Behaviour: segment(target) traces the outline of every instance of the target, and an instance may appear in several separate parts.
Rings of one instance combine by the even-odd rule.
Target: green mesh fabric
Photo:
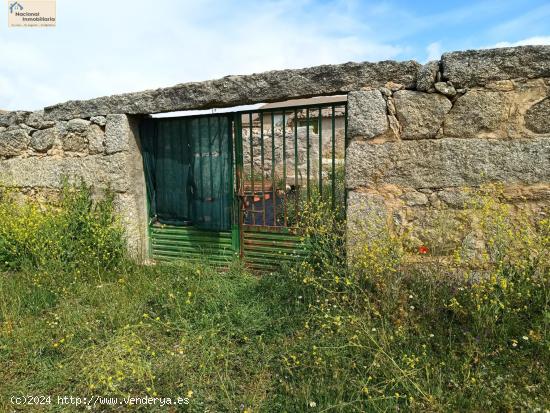
[[[192,225],[202,229],[221,230],[230,229],[232,189],[231,184],[231,148],[230,144],[231,124],[229,116],[210,116],[204,117],[149,119],[143,121],[141,127],[141,137],[150,213],[153,219],[165,224]]]

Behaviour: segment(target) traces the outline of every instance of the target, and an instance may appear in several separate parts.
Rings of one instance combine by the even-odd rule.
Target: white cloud
[[[491,48],[510,47],[520,46],[527,45],[550,45],[550,36],[536,36],[517,41],[513,42],[504,41],[499,42],[492,46],[490,46]]]
[[[404,49],[398,44],[383,41],[374,36],[366,39],[362,32],[368,29],[355,7],[355,1],[341,0],[313,5],[310,0],[281,0],[266,2],[243,0],[237,3],[217,0],[190,1],[166,0],[160,3],[147,0],[122,1],[96,0],[93,7],[83,10],[79,2],[58,2],[58,25],[55,29],[37,30],[7,30],[0,40],[0,75],[0,104],[0,109],[36,109],[67,100],[80,99],[167,86],[183,82],[205,80],[232,74],[243,74],[275,69],[294,68],[351,61],[395,59]]]
[[[440,42],[434,42],[429,44],[426,48],[427,57],[427,61],[435,60],[439,60],[441,58],[442,50],[442,46]]]
[[[94,7],[82,8],[82,2],[59,0],[57,8],[57,27],[53,29],[20,30],[0,28],[0,109],[34,109],[68,100],[81,99],[168,86],[183,82],[206,80],[232,74],[244,74],[269,70],[358,61],[412,58],[433,60],[439,59],[444,47],[472,46],[472,41],[459,36],[459,28],[464,22],[485,21],[485,16],[502,6],[501,2],[492,1],[445,8],[428,15],[412,7],[397,6],[392,0],[365,1],[355,0],[274,0],[267,1],[243,0],[165,0],[158,2],[147,0],[94,0]],[[539,14],[531,13],[512,26],[520,28],[522,22],[537,22]],[[529,37],[532,32],[524,31],[525,35],[516,36],[517,32],[505,32],[513,38]],[[548,42],[548,37],[538,36],[524,41]],[[460,44],[448,34],[451,27],[456,29]],[[476,39],[475,44],[490,44],[492,40]],[[507,37],[491,35],[490,39],[502,39]],[[549,34],[539,30],[535,34]],[[476,33],[468,33],[470,39]]]

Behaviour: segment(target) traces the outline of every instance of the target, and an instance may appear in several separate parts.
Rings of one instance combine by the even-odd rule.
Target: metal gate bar
[[[328,202],[333,209],[345,198],[343,184],[336,181],[344,176],[338,173],[337,166],[343,163],[347,141],[346,102],[341,101],[245,111],[236,114],[235,139],[243,144],[240,151],[236,152],[237,168],[241,168],[241,173],[237,172],[237,193],[239,200],[239,219],[241,235],[241,255],[250,266],[266,269],[302,256],[304,248],[299,228],[302,212],[308,202]],[[289,176],[289,171],[293,172],[294,176]]]
[[[320,200],[330,200],[332,206],[336,207],[338,189],[336,184],[337,172],[337,153],[340,148],[342,162],[347,138],[346,102],[337,103],[318,104],[270,109],[260,109],[241,112],[237,117],[241,120],[246,118],[248,125],[238,125],[241,139],[246,140],[247,159],[243,164],[247,180],[243,185],[241,196],[245,197],[245,211],[251,219],[246,219],[243,224],[264,227],[294,228],[299,220],[299,212],[305,201],[311,201],[314,191]],[[288,176],[288,164],[289,158],[294,167],[292,195],[294,202],[293,221],[289,222],[289,193],[287,185],[292,184]],[[305,158],[301,164],[300,144],[305,138]],[[288,142],[293,142],[293,155],[288,150]],[[270,151],[266,151],[266,138],[270,140]],[[317,160],[313,155],[313,148],[316,144]],[[325,118],[329,119],[328,126],[323,122]],[[330,159],[326,158],[326,152],[330,152]],[[307,199],[301,198],[304,191]],[[258,179],[261,183],[261,189],[257,184]],[[311,140],[315,135],[317,142]],[[304,125],[306,131],[300,131]],[[289,141],[289,132],[293,135]],[[331,182],[326,186],[327,178]],[[326,159],[328,168],[324,165]],[[305,179],[301,173],[305,172]]]

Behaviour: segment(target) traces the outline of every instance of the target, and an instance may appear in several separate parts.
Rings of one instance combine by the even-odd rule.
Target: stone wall
[[[112,114],[105,116],[95,116],[88,119],[75,118],[68,121],[58,121],[44,120],[44,112],[20,112],[0,113],[0,184],[18,189],[24,194],[38,196],[45,194],[55,194],[60,188],[64,177],[75,183],[81,178],[99,192],[110,189],[115,193],[115,204],[126,228],[130,249],[135,256],[146,256],[146,211],[142,160],[137,137],[137,120],[121,114]]]
[[[459,212],[468,206],[469,189],[495,183],[502,185],[504,199],[516,208],[541,215],[549,213],[550,201],[550,47],[530,47],[477,51],[446,53],[440,62],[431,62],[421,68],[415,89],[393,82],[381,87],[356,91],[349,94],[349,123],[351,143],[347,149],[346,184],[349,191],[349,232],[356,232],[358,223],[370,216],[376,217],[399,233],[409,233],[411,243],[431,245],[433,227],[443,214],[447,220],[456,221],[454,228],[463,228],[458,221],[466,215]],[[472,234],[465,232],[461,234],[452,234],[457,242],[471,242]]]
[[[275,71],[245,76],[229,76],[218,80],[182,84],[171,87],[81,101],[71,101],[45,108],[43,112],[0,112],[0,182],[28,192],[58,190],[62,176],[80,177],[100,190],[109,187],[115,192],[118,207],[127,227],[131,248],[138,254],[146,251],[146,211],[145,188],[138,132],[139,115],[172,111],[223,107],[326,95],[348,94],[348,127],[350,143],[346,153],[346,185],[349,191],[348,214],[351,234],[356,221],[368,221],[373,214],[399,232],[412,228],[421,228],[413,235],[419,243],[429,241],[422,228],[429,229],[442,210],[448,215],[463,208],[466,203],[463,189],[496,182],[502,184],[510,203],[543,214],[550,204],[550,46],[526,46],[525,47],[446,53],[440,60],[421,65],[415,62],[348,63],[295,70]]]

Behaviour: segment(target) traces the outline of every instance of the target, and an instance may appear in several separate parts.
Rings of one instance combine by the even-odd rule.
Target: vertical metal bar
[[[260,116],[260,134],[261,156],[261,176],[262,198],[262,221],[264,226],[266,225],[265,218],[266,213],[265,196],[265,190],[264,167],[264,121],[263,116],[264,118],[263,112],[258,112]]]
[[[332,128],[332,146],[331,150],[332,154],[332,180],[331,184],[332,188],[332,207],[334,211],[336,201],[335,197],[336,187],[336,177],[335,170],[336,172],[335,161],[335,155],[336,157],[335,150],[335,106],[332,106],[332,112],[331,116]]]
[[[282,136],[283,142],[282,141],[283,151],[283,189],[282,187],[283,193],[283,224],[286,228],[287,224],[287,208],[286,185],[287,177],[286,162],[286,113],[283,108],[282,123],[283,128],[282,132]]]
[[[243,219],[244,215],[243,211],[244,205],[242,201],[243,185],[243,162],[242,126],[241,115],[238,114],[233,117],[233,123],[228,118],[228,124],[229,132],[231,135],[232,123],[234,128],[235,150],[235,172],[236,182],[235,195],[233,205],[233,210],[237,213],[232,230],[233,243],[235,250],[239,252],[239,255],[242,259],[244,255],[244,242]],[[233,189],[233,174],[231,174],[231,186]],[[230,154],[233,155],[233,148],[230,147]],[[230,145],[232,141],[230,138]]]
[[[273,226],[276,226],[276,215],[277,211],[276,204],[276,193],[277,187],[275,173],[275,120],[274,113],[275,112],[271,111],[271,138],[272,154],[271,167],[272,193],[273,215]]]
[[[299,160],[298,149],[298,111],[295,107],[294,112],[294,166],[295,172],[294,170],[295,176],[295,215],[297,221],[300,214],[298,214],[300,193],[298,177],[298,164]]]
[[[318,112],[318,123],[319,145],[319,149],[318,147],[319,155],[319,166],[318,164],[319,170],[318,172],[319,176],[319,191],[320,199],[322,200],[323,193],[322,172],[322,159],[323,153],[322,155],[323,150],[322,141],[322,107],[319,107]]]
[[[309,131],[310,121],[310,117],[309,108],[307,108],[306,111],[306,123],[307,127],[306,132],[306,148],[307,164],[306,169],[307,173],[306,174],[307,178],[306,182],[307,188],[307,200],[309,203],[310,199],[310,135]]]
[[[249,130],[250,134],[249,138],[250,142],[250,152],[251,174],[251,180],[250,178],[251,186],[251,192],[252,206],[251,210],[254,211],[251,213],[252,223],[254,226],[256,223],[256,214],[254,213],[255,209],[255,194],[254,171],[254,154],[253,147],[254,149],[253,138],[253,115],[251,111],[249,114]],[[246,197],[246,191],[245,194]]]

